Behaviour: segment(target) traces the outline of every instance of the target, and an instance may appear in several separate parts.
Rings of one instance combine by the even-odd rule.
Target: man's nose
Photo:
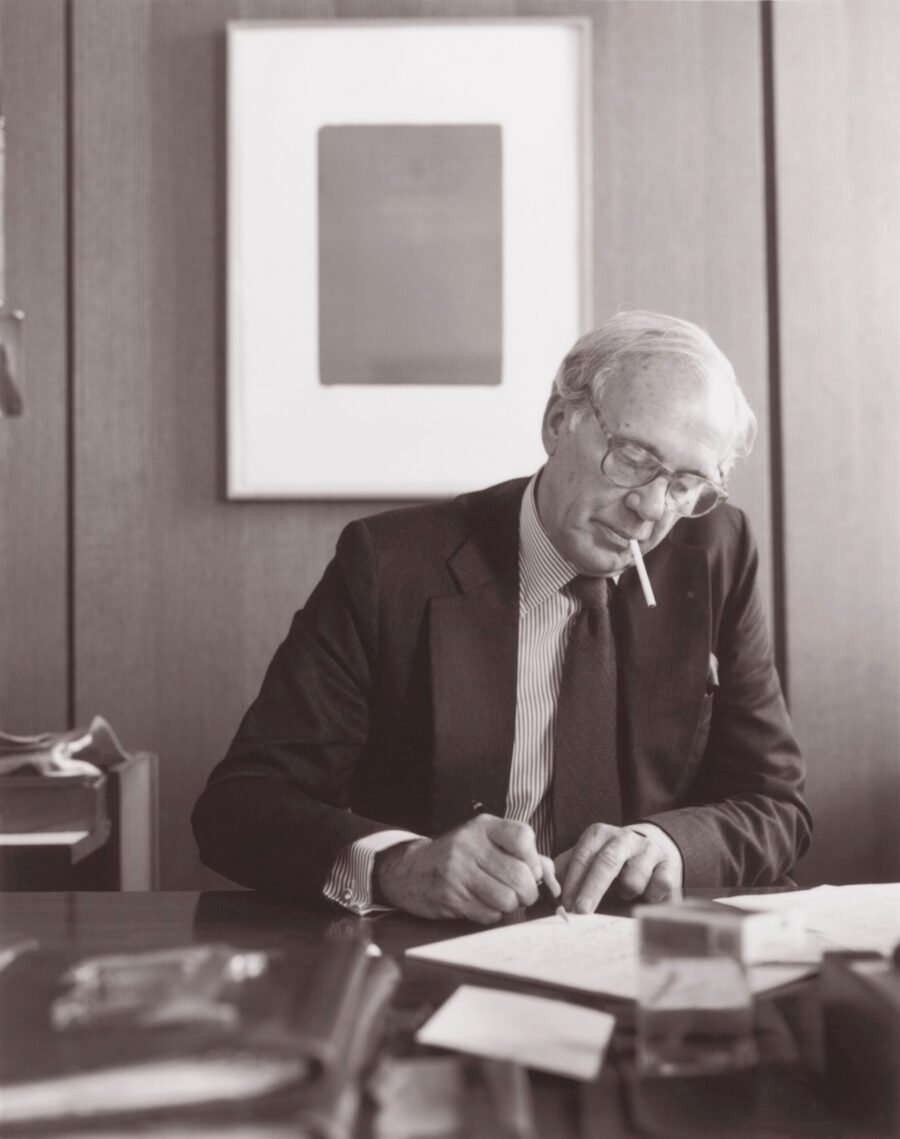
[[[643,519],[654,523],[660,521],[666,513],[667,503],[668,480],[663,474],[644,486],[633,489],[626,498],[627,505]]]

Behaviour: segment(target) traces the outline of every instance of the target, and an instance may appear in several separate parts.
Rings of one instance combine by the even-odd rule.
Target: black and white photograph
[[[0,0],[0,1136],[119,1139],[900,1139],[900,4],[895,0]]]

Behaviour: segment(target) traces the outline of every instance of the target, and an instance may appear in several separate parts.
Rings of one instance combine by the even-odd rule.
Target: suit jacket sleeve
[[[342,534],[333,560],[304,608],[295,615],[287,636],[269,666],[259,694],[245,716],[224,760],[215,767],[193,813],[192,822],[203,863],[241,884],[290,897],[320,897],[325,878],[342,848],[386,826],[349,811],[353,777],[369,738],[370,700],[377,625],[375,556],[365,523],[352,523]]]
[[[736,521],[725,548],[712,548],[709,580],[715,609],[720,614],[711,645],[718,658],[720,684],[708,694],[693,750],[702,749],[699,767],[679,806],[647,817],[676,840],[685,861],[685,886],[727,885],[756,886],[776,883],[789,873],[810,842],[811,819],[803,797],[804,766],[791,726],[774,663],[757,585],[758,554],[743,513],[732,510],[729,514]]]

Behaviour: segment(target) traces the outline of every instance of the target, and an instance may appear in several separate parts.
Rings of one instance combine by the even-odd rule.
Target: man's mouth
[[[613,540],[613,544],[627,549],[630,537],[622,533],[605,522],[598,523],[602,528]]]

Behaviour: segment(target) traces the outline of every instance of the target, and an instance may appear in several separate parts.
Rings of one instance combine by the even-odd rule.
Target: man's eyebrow
[[[709,482],[716,482],[710,475],[698,470],[689,468],[675,468],[670,465],[659,452],[656,447],[645,441],[635,437],[616,434],[616,438],[624,442],[635,444],[652,455],[663,465],[679,474],[691,474],[701,478]]]

